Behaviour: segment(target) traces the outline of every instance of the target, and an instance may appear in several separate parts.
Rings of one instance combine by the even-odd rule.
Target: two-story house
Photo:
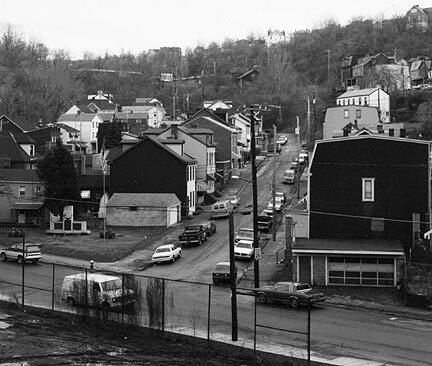
[[[406,23],[407,29],[419,30],[424,32],[432,29],[432,8],[422,8],[418,5],[414,5],[406,14],[407,25]]]
[[[64,114],[60,115],[58,119],[58,123],[71,127],[79,131],[80,143],[85,143],[90,144],[92,152],[98,152],[98,146],[97,135],[99,124],[103,123],[102,118],[98,114],[92,113],[83,113],[79,112],[76,114]]]
[[[294,256],[295,274],[299,280],[324,285],[395,286],[400,276],[399,268],[405,254],[412,245],[415,238],[422,237],[425,232],[430,229],[430,225],[425,225],[431,212],[430,160],[431,146],[429,141],[366,134],[361,136],[339,138],[317,141],[315,146],[310,165],[307,202],[308,228],[306,239],[297,239],[293,250]]]
[[[203,109],[195,114],[181,125],[190,129],[199,128],[209,129],[214,133],[214,142],[216,145],[216,181],[217,185],[222,186],[230,179],[232,169],[238,165],[241,157],[238,151],[237,140],[237,130],[221,119],[216,116],[210,111]],[[218,190],[220,187],[216,187]]]
[[[121,112],[125,112],[129,119],[135,118],[132,115],[137,113],[141,114],[140,118],[143,122],[147,121],[148,126],[152,128],[159,128],[165,116],[165,112],[164,108],[157,104],[155,105],[145,105],[123,106],[121,108]]]
[[[25,169],[34,169],[36,165],[34,142],[32,139],[24,134],[15,134],[19,138],[15,138],[13,134],[9,132],[0,132],[0,168]]]
[[[44,219],[44,215],[42,207],[44,200],[44,183],[39,179],[35,170],[23,169],[0,169],[0,222],[20,226],[26,225],[39,226],[43,224]]]
[[[426,83],[426,82],[428,78],[428,69],[426,60],[416,60],[411,63],[410,68],[410,74],[411,86],[414,86]]]
[[[237,130],[237,143],[239,147],[239,152],[242,157],[242,161],[245,162],[248,158],[251,148],[251,122],[249,117],[242,113],[236,113],[231,116],[231,123]]]
[[[181,155],[187,154],[197,161],[196,176],[197,204],[202,203],[206,198],[207,194],[211,195],[215,190],[215,182],[216,162],[215,158],[216,152],[216,146],[213,142],[213,131],[206,129],[189,128],[173,125],[163,129],[155,129],[158,133],[153,133],[153,129],[148,129],[143,135],[149,135],[156,136],[161,142]]]
[[[111,196],[115,193],[174,193],[181,202],[181,210],[182,216],[188,216],[195,212],[196,200],[196,160],[185,154],[181,155],[177,153],[153,137],[145,136],[140,141],[123,152],[110,162],[110,179],[109,195]]]
[[[362,106],[377,107],[380,117],[380,121],[383,123],[390,123],[390,98],[389,93],[384,92],[381,88],[377,87],[375,88],[355,90],[348,91],[337,97],[336,104],[339,106],[350,106],[348,105]]]

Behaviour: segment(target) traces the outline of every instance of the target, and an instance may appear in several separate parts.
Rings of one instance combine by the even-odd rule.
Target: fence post
[[[53,263],[52,270],[52,299],[51,308],[53,312],[54,310],[55,292],[55,263]]]
[[[166,331],[165,330],[165,280],[163,277],[162,282],[162,332]]]
[[[211,284],[209,284],[208,287],[208,314],[207,331],[207,345],[209,348],[210,338],[210,325],[211,307]]]
[[[121,317],[121,321],[122,327],[124,324],[124,300],[125,280],[125,276],[123,272],[122,274],[122,296],[121,294],[122,302]]]
[[[308,360],[308,365],[310,366],[311,346],[311,303],[309,300],[308,309],[308,315],[307,334],[307,342]]]
[[[88,315],[88,271],[86,267],[85,269],[85,317],[89,316]]]
[[[23,234],[22,247],[22,308],[24,311],[25,303],[25,299],[24,301],[25,293],[25,234]]]

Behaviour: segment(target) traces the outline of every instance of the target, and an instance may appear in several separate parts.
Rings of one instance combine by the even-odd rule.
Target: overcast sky
[[[318,26],[331,17],[343,25],[355,17],[362,16],[375,18],[383,16],[387,18],[403,14],[415,4],[426,7],[432,6],[432,1],[414,0],[364,0],[358,1],[336,0],[307,1],[287,0],[155,0],[101,0],[97,1],[87,0],[66,1],[62,0],[10,0],[2,2],[0,10],[0,24],[13,24],[26,39],[32,39],[42,42],[51,49],[67,49],[73,58],[80,58],[86,50],[98,55],[103,55],[106,51],[113,55],[129,51],[135,54],[155,48],[166,46],[188,47],[193,48],[199,44],[206,45],[213,41],[220,43],[226,38],[237,39],[245,38],[252,33],[257,36],[265,34],[269,28],[283,30],[289,33],[298,30],[311,29]]]

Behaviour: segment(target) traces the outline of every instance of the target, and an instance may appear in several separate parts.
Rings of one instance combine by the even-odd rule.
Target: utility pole
[[[257,217],[258,215],[257,189],[257,180],[256,157],[256,152],[255,129],[255,121],[254,108],[250,108],[251,124],[251,154],[252,176],[253,204],[253,218],[254,248],[255,253],[254,262],[254,287],[257,288],[259,287],[259,260],[257,256],[257,252],[260,252],[260,245],[258,235]]]
[[[330,87],[330,81],[331,65],[331,51],[332,50],[328,49],[324,51],[327,52],[327,60],[328,66],[327,64],[328,74],[328,87]]]
[[[25,307],[25,300],[24,302],[25,292],[25,260],[26,256],[25,241],[25,233],[23,233],[22,240],[22,285],[21,283],[22,289],[22,307],[23,311]]]
[[[300,139],[300,131],[299,118],[300,117],[296,116],[297,126],[296,131],[297,129],[297,149],[298,161],[299,163],[300,151],[300,146],[301,148]],[[299,166],[297,167],[296,178],[297,194],[297,198],[300,199],[300,168]]]
[[[292,253],[294,226],[293,218],[289,215],[285,215],[285,261],[284,259],[285,264],[288,268],[288,280],[293,280],[293,262]]]
[[[276,198],[275,186],[276,182],[276,154],[277,150],[276,135],[276,125],[273,125],[273,171],[272,192],[273,211],[273,215],[272,222],[273,220],[272,229],[272,240],[275,241],[276,239],[276,214],[275,210]]]
[[[311,112],[310,107],[310,98],[308,94],[307,99],[307,143],[309,148],[310,138],[310,117]]]
[[[229,215],[229,247],[230,269],[230,278],[231,298],[232,332],[232,341],[238,341],[238,325],[237,314],[236,279],[236,273],[234,253],[234,231],[233,214],[232,211]]]
[[[105,211],[103,219],[103,237],[105,243],[106,237],[106,216],[107,210],[106,191],[106,170],[105,151],[105,135],[103,138],[102,158],[102,163],[103,183],[103,200],[105,208]]]
[[[214,61],[213,64],[213,77],[214,87],[216,87],[216,61]]]

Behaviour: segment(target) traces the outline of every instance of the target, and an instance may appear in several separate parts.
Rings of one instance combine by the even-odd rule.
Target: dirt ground
[[[69,314],[55,314],[41,309],[27,308],[24,313],[19,306],[0,302],[0,365],[116,365],[204,365],[215,366],[254,365],[295,366],[306,365],[306,362],[258,352],[255,360],[252,350],[214,342],[207,344],[206,340],[194,339],[190,337],[164,334],[158,330],[138,329],[131,327],[125,328],[113,323],[104,323]],[[311,365],[321,365],[316,362]]]

